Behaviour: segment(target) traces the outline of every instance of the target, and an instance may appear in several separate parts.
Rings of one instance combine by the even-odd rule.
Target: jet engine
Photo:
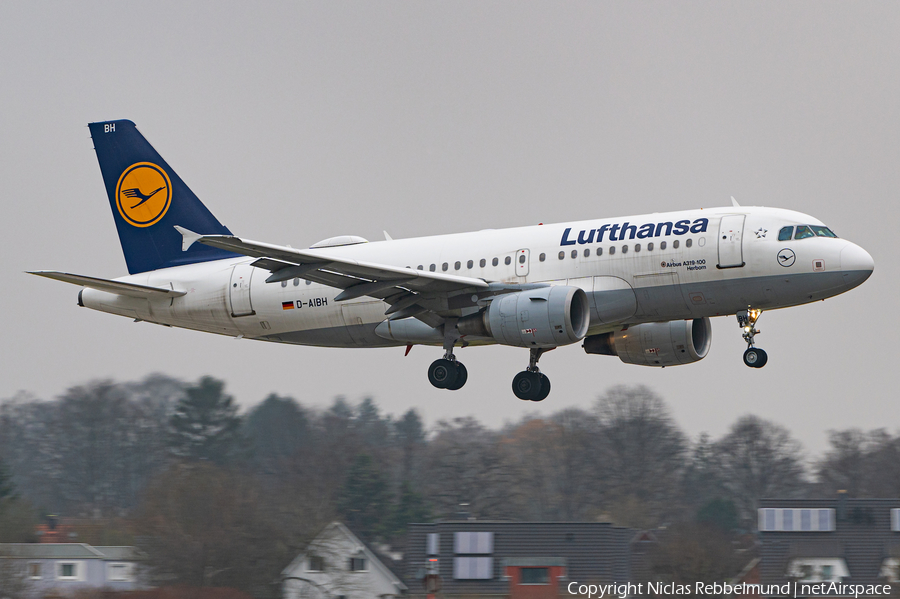
[[[590,309],[586,293],[581,288],[570,286],[550,286],[497,296],[482,312],[461,318],[457,324],[460,334],[492,338],[501,344],[513,346],[535,348],[550,348],[574,343],[584,338],[589,327]]]
[[[661,367],[692,363],[703,359],[708,353],[711,343],[711,327],[709,319],[705,317],[696,319],[634,325],[619,331],[589,336],[584,341],[583,347],[586,353],[618,356],[624,363]]]

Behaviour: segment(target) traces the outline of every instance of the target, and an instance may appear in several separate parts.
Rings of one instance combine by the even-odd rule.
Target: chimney
[[[837,492],[838,496],[836,514],[836,520],[840,522],[841,521],[845,521],[847,517],[847,508],[846,504],[847,496],[847,491],[842,489]]]

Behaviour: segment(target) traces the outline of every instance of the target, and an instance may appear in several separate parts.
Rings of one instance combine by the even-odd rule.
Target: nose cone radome
[[[844,281],[848,289],[859,285],[869,278],[873,271],[874,267],[874,261],[870,254],[862,248],[857,245],[850,243],[841,251],[840,258]]]

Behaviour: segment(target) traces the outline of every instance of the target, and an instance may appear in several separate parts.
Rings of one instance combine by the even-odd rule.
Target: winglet
[[[731,196],[731,199],[733,207],[741,207],[740,205],[734,197],[735,196]]]
[[[387,231],[383,231],[385,241],[392,241],[393,239],[388,233]]]
[[[200,239],[203,235],[195,233],[185,228],[175,225],[174,228],[183,236],[183,240],[182,251],[187,251],[196,241]]]

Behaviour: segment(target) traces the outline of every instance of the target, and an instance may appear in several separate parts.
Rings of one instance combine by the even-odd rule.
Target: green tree
[[[338,499],[338,510],[349,528],[367,540],[380,537],[384,534],[389,506],[387,484],[384,477],[369,454],[359,454],[354,459]]]
[[[423,523],[431,520],[431,513],[423,496],[415,491],[409,482],[402,482],[400,492],[399,499],[391,514],[387,536],[395,547],[402,546],[406,539],[407,528],[410,523]]]
[[[717,498],[708,502],[698,510],[696,517],[697,522],[710,525],[727,532],[734,531],[738,528],[739,524],[737,509],[733,501],[727,499]]]
[[[277,474],[283,467],[285,462],[298,454],[301,449],[309,440],[309,421],[303,408],[292,398],[279,396],[273,393],[251,411],[244,421],[243,432],[248,442],[253,461],[257,467],[267,474]]]
[[[231,396],[224,393],[224,382],[206,375],[195,385],[185,389],[185,395],[178,403],[170,419],[170,445],[172,453],[177,457],[192,461],[206,460],[218,464],[225,464],[236,456],[242,446],[242,437],[240,433],[241,419],[237,416],[238,408]]]

